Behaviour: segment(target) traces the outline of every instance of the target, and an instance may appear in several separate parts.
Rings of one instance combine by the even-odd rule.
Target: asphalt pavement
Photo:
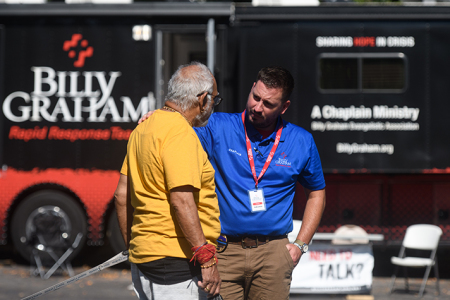
[[[120,264],[119,266],[106,269],[38,298],[41,299],[62,299],[66,300],[85,299],[101,300],[106,299],[137,299],[131,285],[131,274],[126,264]],[[61,282],[69,278],[67,273],[59,270],[47,280],[42,279],[38,276],[34,275],[28,263],[22,260],[10,252],[6,252],[0,249],[0,299],[21,299]],[[390,295],[389,290],[390,277],[374,277],[371,294],[361,295],[329,294],[312,295],[308,294],[291,294],[290,299],[304,299],[323,300],[334,299],[352,300],[397,299],[395,300],[419,299],[418,294],[421,278],[410,279],[410,291],[405,290],[403,277],[397,279],[395,292]],[[450,278],[440,278],[440,296],[436,292],[436,278],[430,278],[423,299],[450,299]],[[87,263],[74,262],[74,274],[79,274],[101,263],[110,257],[93,249],[85,254]],[[445,265],[440,265],[440,269],[447,269]]]
[[[129,270],[125,269],[109,268],[49,293],[38,299],[63,299],[67,300],[78,299],[95,299],[99,300],[108,299],[137,299],[134,292],[131,288],[131,276]],[[46,280],[42,279],[38,276],[31,275],[29,266],[15,264],[8,261],[0,261],[0,299],[21,299],[34,294],[42,290],[59,283],[69,278],[65,273],[58,272]],[[74,268],[75,274],[79,274],[90,268],[87,266]]]

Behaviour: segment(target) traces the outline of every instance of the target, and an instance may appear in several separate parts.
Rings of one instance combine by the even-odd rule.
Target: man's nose
[[[254,108],[255,111],[262,112],[262,107],[263,109],[262,104],[262,102],[260,101],[258,102],[257,103]]]

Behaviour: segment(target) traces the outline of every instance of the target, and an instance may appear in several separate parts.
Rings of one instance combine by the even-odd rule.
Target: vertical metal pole
[[[206,36],[207,42],[207,66],[211,71],[214,75],[215,52],[215,20],[212,18],[208,20],[207,31],[207,38]]]
[[[154,108],[161,108],[163,105],[162,92],[163,90],[162,85],[164,84],[163,79],[163,70],[164,64],[162,55],[163,49],[162,51],[163,45],[163,34],[161,30],[156,31],[156,44],[155,67],[155,89],[156,107]]]
[[[361,57],[360,56],[357,60],[357,66],[358,70],[357,73],[357,77],[358,83],[357,81],[358,87],[358,92],[361,93],[362,93],[363,87],[363,58]]]

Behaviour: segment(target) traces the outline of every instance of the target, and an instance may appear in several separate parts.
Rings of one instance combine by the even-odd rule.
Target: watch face
[[[308,250],[308,245],[307,244],[303,244],[302,247],[304,253],[306,253]]]

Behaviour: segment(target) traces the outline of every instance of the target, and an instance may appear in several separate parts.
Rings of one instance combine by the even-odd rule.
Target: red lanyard
[[[248,137],[245,124],[245,109],[242,114],[242,119],[245,133],[247,150],[248,157],[252,173],[254,178],[255,183],[255,187],[257,190],[258,183],[261,178],[267,170],[274,155],[280,140],[282,131],[282,125],[281,123],[277,131],[275,140],[273,146],[261,172],[258,177],[256,177],[255,162],[254,164],[253,155],[253,151],[252,151],[250,139]]]

